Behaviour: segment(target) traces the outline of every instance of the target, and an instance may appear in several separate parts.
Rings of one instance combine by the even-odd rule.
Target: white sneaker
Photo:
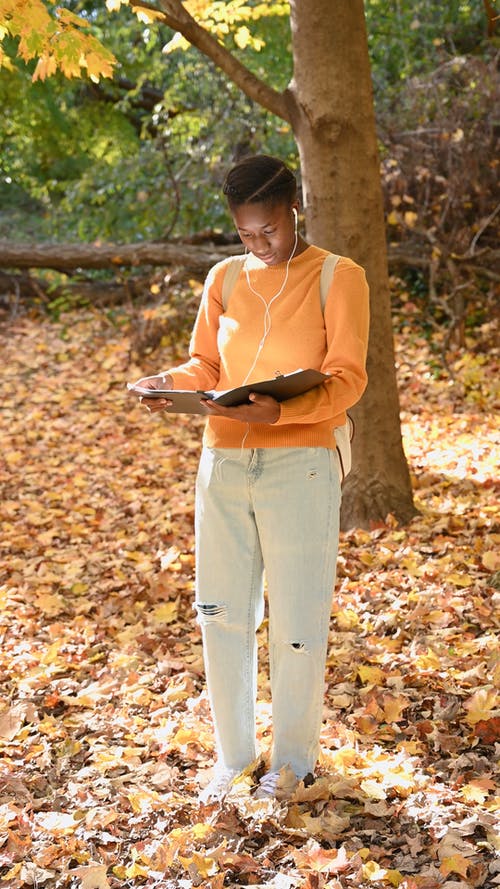
[[[227,768],[222,768],[217,770],[214,776],[207,786],[201,792],[198,798],[201,803],[204,804],[214,801],[219,801],[223,799],[230,789],[235,777],[240,773],[236,770]]]
[[[270,771],[263,775],[259,782],[259,785],[254,795],[256,799],[275,798],[280,775],[280,771]]]

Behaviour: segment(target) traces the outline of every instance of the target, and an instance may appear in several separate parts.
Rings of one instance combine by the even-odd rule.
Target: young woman
[[[330,609],[335,577],[339,526],[340,484],[334,429],[346,421],[345,411],[360,399],[366,384],[365,362],[368,333],[368,289],[363,269],[346,257],[338,261],[323,310],[320,298],[320,275],[327,252],[306,242],[297,230],[298,198],[294,175],[281,160],[264,155],[245,158],[228,172],[223,190],[239,235],[248,254],[225,305],[222,292],[228,261],[219,262],[208,274],[190,345],[190,358],[185,364],[138,382],[148,388],[223,390],[311,367],[330,375],[328,380],[306,393],[283,402],[258,394],[250,394],[250,404],[227,408],[205,401],[208,414],[196,487],[196,610],[202,631],[207,682],[215,730],[218,761],[215,777],[202,796],[204,801],[225,795],[234,777],[256,758],[255,715],[257,672],[256,632],[264,614],[263,577],[265,568],[269,608],[269,644],[273,726],[273,744],[269,768],[256,791],[258,796],[275,795],[281,767],[290,766],[300,780],[313,771],[318,758]],[[142,398],[151,412],[165,409],[170,401]]]

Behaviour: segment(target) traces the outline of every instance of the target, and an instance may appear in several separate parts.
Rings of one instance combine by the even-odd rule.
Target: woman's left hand
[[[209,414],[248,423],[260,423],[273,424],[280,418],[280,409],[279,402],[270,396],[263,395],[255,393],[250,393],[249,398],[251,404],[246,404],[233,407],[224,407],[210,400],[203,400],[203,404],[207,407]]]

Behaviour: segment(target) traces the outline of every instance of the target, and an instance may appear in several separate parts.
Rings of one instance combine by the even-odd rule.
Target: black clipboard
[[[205,414],[209,412],[202,403],[202,399],[209,399],[223,406],[236,406],[249,403],[249,396],[251,392],[272,396],[278,401],[284,401],[302,394],[329,379],[329,375],[313,369],[299,370],[286,374],[280,374],[271,379],[248,384],[228,390],[221,391],[149,389],[128,383],[127,387],[130,392],[143,397],[153,399],[164,398],[172,401],[171,405],[165,408],[166,412]]]

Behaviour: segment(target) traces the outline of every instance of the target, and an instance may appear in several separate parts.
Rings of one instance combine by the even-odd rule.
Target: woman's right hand
[[[172,377],[165,373],[143,378],[136,381],[135,385],[147,389],[173,389],[173,382]],[[170,406],[172,402],[165,398],[154,398],[148,399],[147,396],[139,396],[139,402],[147,408],[151,412],[158,412]]]

